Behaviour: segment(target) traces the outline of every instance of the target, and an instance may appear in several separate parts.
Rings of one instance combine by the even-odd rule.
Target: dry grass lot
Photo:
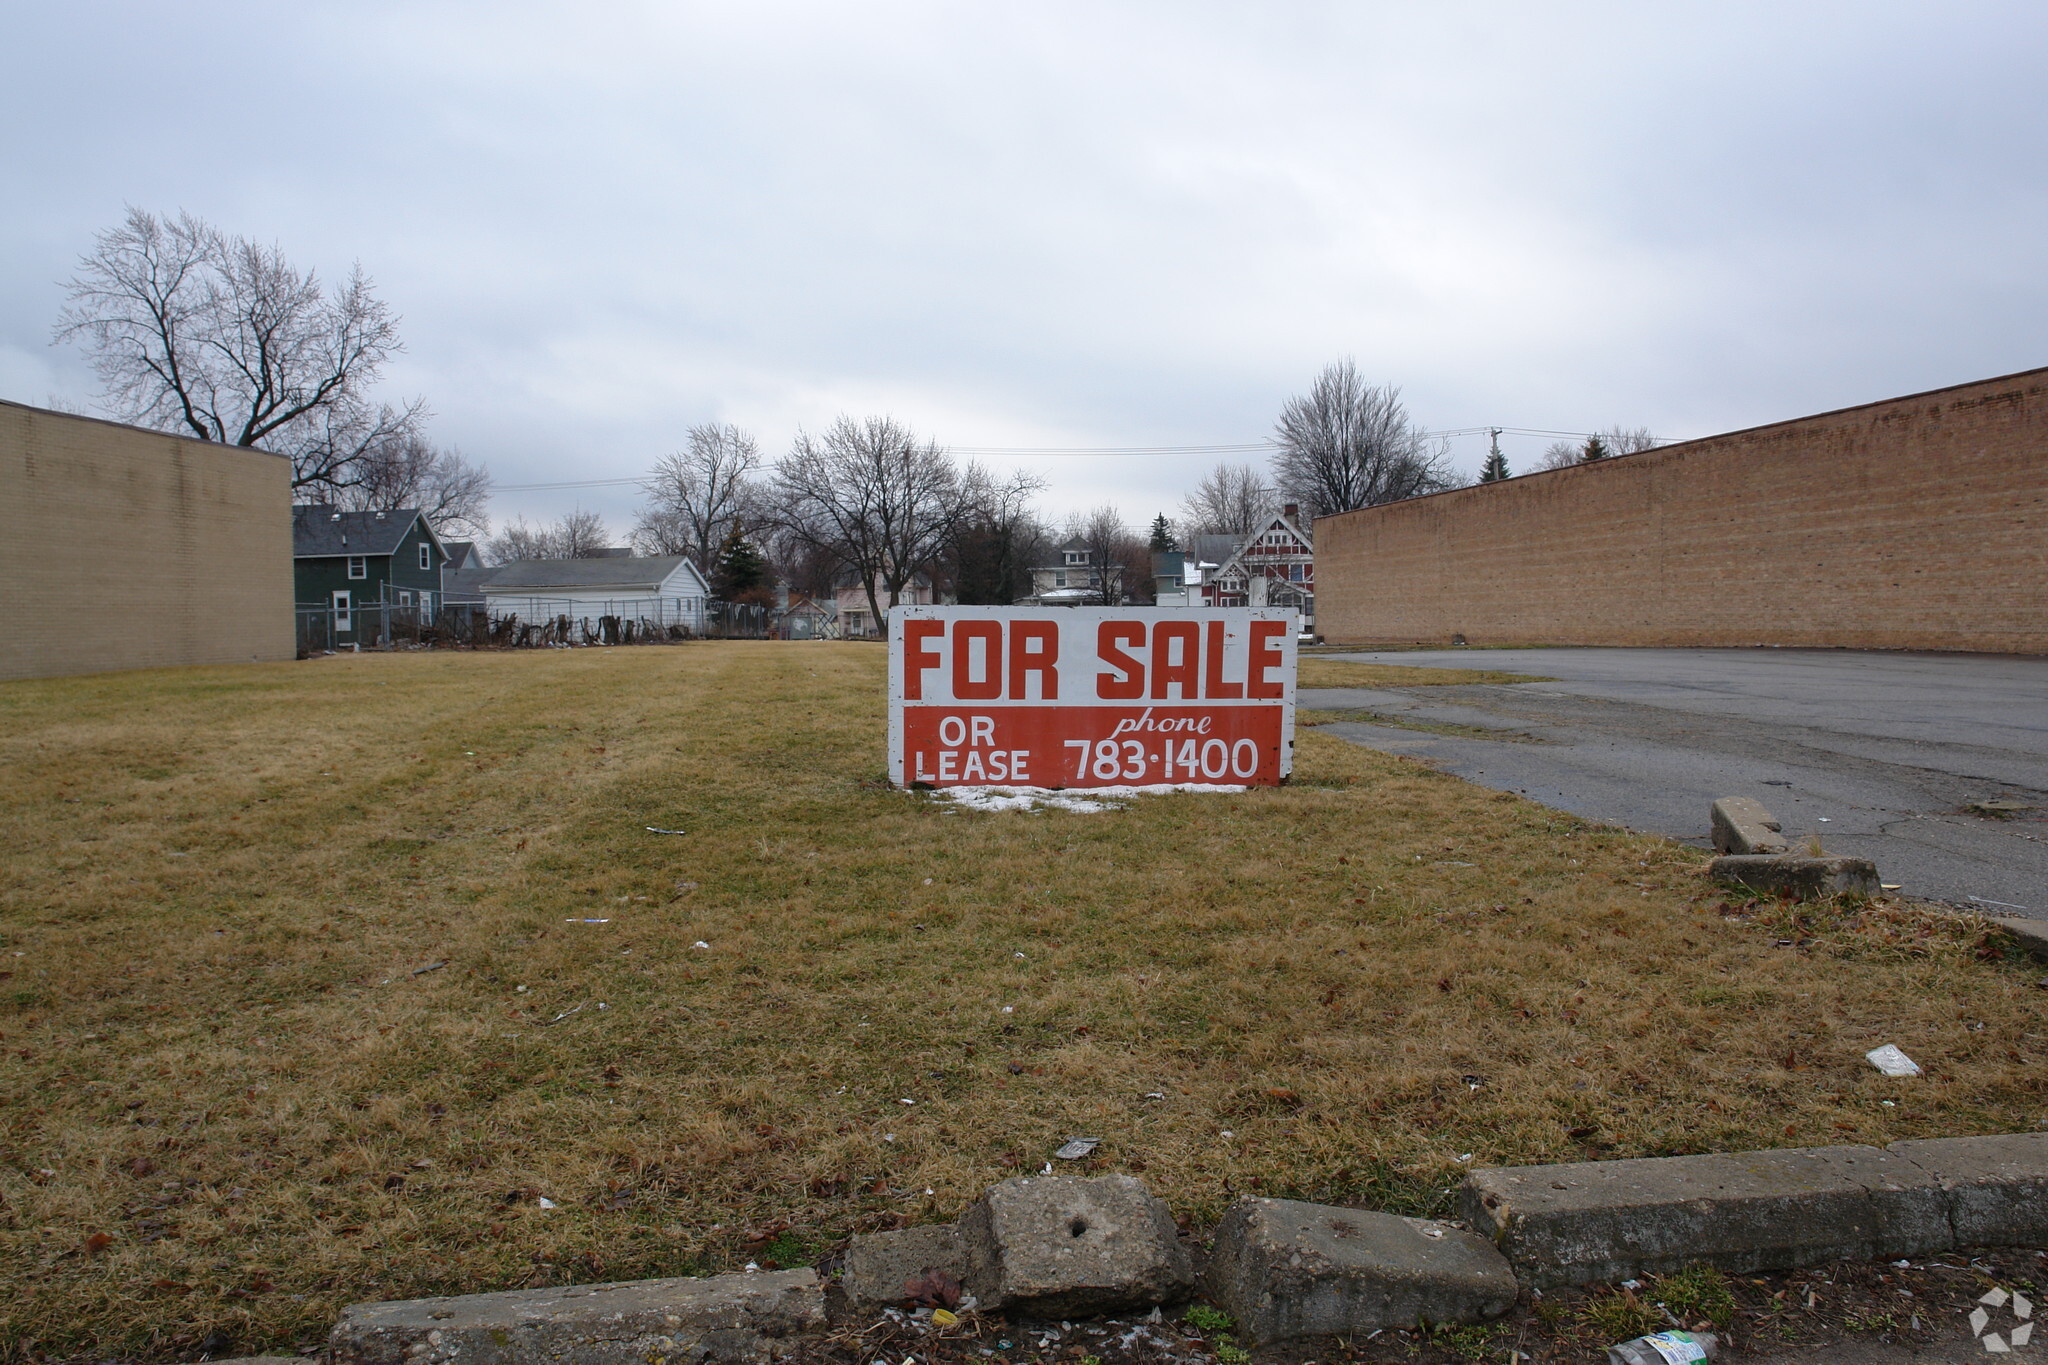
[[[1145,798],[1111,814],[979,814],[883,785],[882,650],[868,645],[735,643],[514,654],[417,654],[5,684],[0,690],[0,1050],[0,1360],[78,1359],[304,1345],[349,1301],[808,1260],[855,1230],[950,1216],[990,1181],[1037,1167],[1070,1134],[1104,1139],[1088,1169],[1131,1171],[1196,1220],[1248,1190],[1409,1210],[1437,1208],[1466,1165],[2027,1129],[2043,1119],[2038,973],[1981,957],[1975,928],[1891,907],[1791,911],[1729,903],[1700,880],[1694,851],[1607,830],[1307,731],[1294,786],[1236,796]],[[1887,1040],[1923,1061],[1923,1080],[1883,1079],[1860,1056]]]

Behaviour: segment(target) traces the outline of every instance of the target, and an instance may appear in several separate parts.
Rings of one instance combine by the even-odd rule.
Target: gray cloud
[[[1303,5],[764,5],[50,6],[8,18],[11,47],[40,54],[0,91],[0,165],[17,191],[0,228],[0,394],[31,402],[91,399],[80,358],[46,343],[72,261],[127,203],[196,212],[334,275],[359,258],[404,319],[409,351],[389,382],[433,403],[436,437],[487,461],[505,484],[636,474],[701,419],[748,424],[771,450],[838,411],[887,409],[947,442],[969,446],[1197,444],[1262,438],[1282,400],[1338,354],[1403,387],[1418,418],[1436,427],[1640,425],[1681,437],[2042,364],[2043,91],[2035,70],[2048,14],[2015,5]],[[1041,459],[1055,510],[1114,500],[1137,522],[1176,503],[1201,461]],[[504,496],[501,511],[546,514],[579,494]],[[631,495],[596,488],[581,500],[623,522]]]

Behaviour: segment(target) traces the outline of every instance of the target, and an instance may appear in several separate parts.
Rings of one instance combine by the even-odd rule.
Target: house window
[[[410,607],[413,603],[413,595],[411,591],[407,590],[400,590],[397,595],[399,605],[403,607]]]
[[[431,546],[423,541],[418,547],[419,568],[424,571],[430,571],[432,567]]]
[[[1067,585],[1067,574],[1063,571],[1056,571],[1054,577],[1054,584],[1056,588],[1065,588]]]
[[[366,579],[367,573],[365,556],[350,556],[347,561],[347,577],[352,580]]]
[[[1088,556],[1086,551],[1067,551],[1065,555],[1065,563],[1072,565],[1081,565],[1087,562]]]

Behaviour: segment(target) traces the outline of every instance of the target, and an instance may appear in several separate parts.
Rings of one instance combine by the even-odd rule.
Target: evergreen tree
[[[1510,471],[1504,456],[1497,448],[1490,452],[1483,465],[1479,478],[1481,483],[1486,483],[1504,480],[1510,477]]]
[[[1172,525],[1164,514],[1156,516],[1150,531],[1149,548],[1153,553],[1172,553],[1180,550],[1180,546],[1173,532]]]
[[[1588,437],[1579,457],[1579,463],[1588,463],[1606,459],[1611,453],[1607,445],[1598,434]]]
[[[711,587],[715,597],[728,602],[744,600],[750,593],[757,594],[769,586],[769,575],[766,560],[735,528],[726,537],[720,548],[711,578]]]

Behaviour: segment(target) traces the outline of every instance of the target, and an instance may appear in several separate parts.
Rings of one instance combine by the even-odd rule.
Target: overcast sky
[[[840,412],[888,412],[955,448],[1139,447],[1255,443],[1325,361],[1351,354],[1369,377],[1401,385],[1414,418],[1433,428],[1646,426],[1666,437],[1699,435],[2048,364],[2047,8],[2038,4],[1626,4],[773,3],[38,4],[1,0],[0,398],[89,405],[96,384],[76,348],[49,345],[65,275],[126,206],[190,211],[336,278],[358,259],[401,318],[408,352],[387,372],[386,393],[427,398],[435,438],[487,463],[501,485],[632,477],[706,419],[747,426],[771,453]],[[991,457],[1044,472],[1051,513],[1113,501],[1137,524],[1174,505],[1214,456]],[[543,517],[578,503],[630,524],[630,488],[499,494],[494,511]],[[1528,468],[1545,441],[1508,438],[1510,464]],[[1457,440],[1459,464],[1476,472],[1485,440]]]

